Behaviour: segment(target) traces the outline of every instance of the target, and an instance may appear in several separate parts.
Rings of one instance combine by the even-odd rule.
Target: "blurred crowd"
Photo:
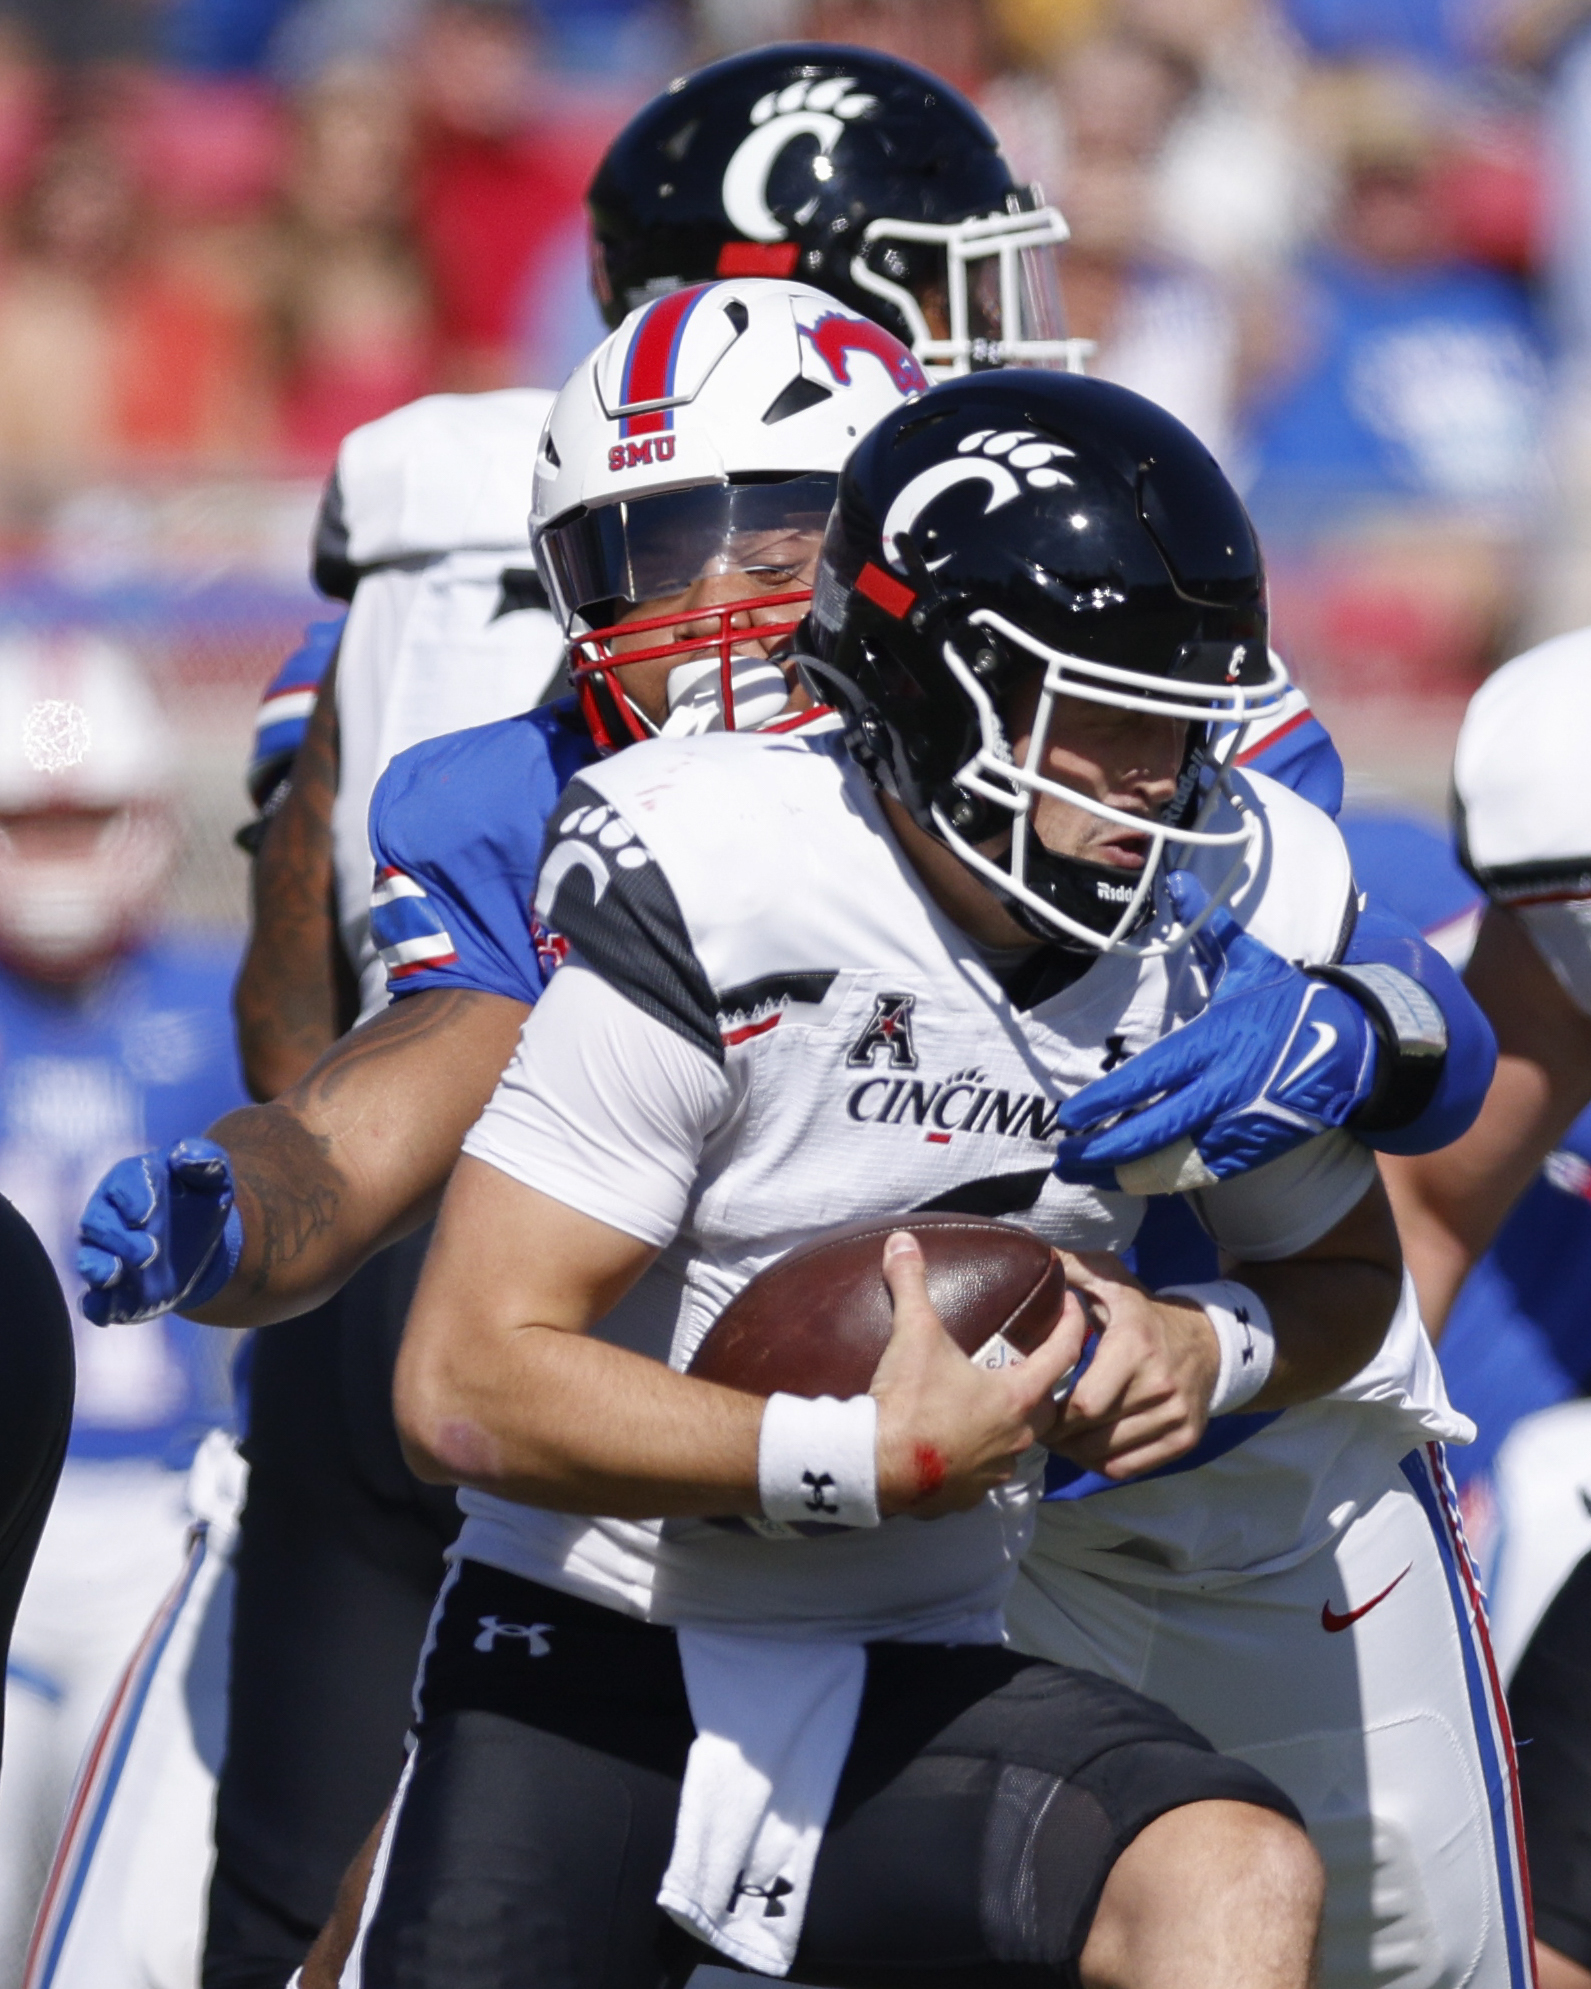
[[[1588,618],[1591,593],[1573,549],[1591,510],[1591,23],[1587,0],[539,0],[14,0],[0,11],[0,490],[11,524],[77,484],[201,477],[319,477],[347,429],[425,391],[558,382],[599,333],[584,279],[583,189],[603,144],[670,71],[752,43],[788,37],[855,41],[928,61],[980,101],[1017,165],[1060,203],[1073,229],[1062,278],[1072,332],[1097,342],[1096,370],[1157,397],[1194,426],[1241,482],[1264,534],[1290,653],[1327,691],[1460,695],[1509,646]]]

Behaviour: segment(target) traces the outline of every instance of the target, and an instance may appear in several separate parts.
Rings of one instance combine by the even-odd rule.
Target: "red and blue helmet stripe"
[[[712,285],[700,285],[667,294],[647,309],[633,335],[625,360],[621,386],[621,406],[670,399],[675,391],[675,377],[684,330],[693,311]],[[626,437],[672,430],[673,409],[657,408],[621,418],[621,435]]]

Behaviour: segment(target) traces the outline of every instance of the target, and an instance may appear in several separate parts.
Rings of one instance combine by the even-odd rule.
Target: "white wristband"
[[[1188,1298],[1203,1308],[1215,1331],[1220,1349],[1220,1366],[1209,1407],[1211,1417],[1241,1409],[1261,1391],[1270,1377],[1275,1359],[1275,1335],[1267,1308],[1257,1294],[1239,1282],[1228,1280],[1215,1281],[1162,1288],[1155,1296]]]
[[[767,1400],[760,1428],[758,1470],[759,1490],[764,1514],[768,1520],[849,1527],[878,1526],[876,1443],[877,1403],[872,1396],[806,1398],[778,1392]]]

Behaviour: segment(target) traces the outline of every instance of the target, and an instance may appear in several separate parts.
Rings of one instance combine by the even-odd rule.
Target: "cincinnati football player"
[[[1068,236],[1064,219],[1036,187],[1018,185],[981,113],[941,78],[893,57],[853,47],[790,43],[731,56],[680,80],[639,112],[610,147],[590,188],[594,284],[609,323],[667,291],[716,276],[801,277],[882,325],[911,348],[933,378],[1010,364],[1079,369],[1087,344],[1065,339],[1055,252]]]
[[[1120,447],[1102,475],[1083,446],[1095,385],[1004,376],[942,389],[874,433],[847,469],[816,591],[810,681],[845,714],[848,741],[883,789],[883,808],[905,849],[964,903],[969,874],[996,894],[985,943],[1056,929],[1075,942],[1151,953],[1205,922],[1146,982],[1203,958],[1201,1012],[1178,1031],[1115,1026],[1105,1059],[1118,1069],[1059,1108],[1061,1125],[1140,1066],[1219,1082],[1247,1017],[1270,1042],[1262,1080],[1188,1148],[1092,1177],[1098,1190],[1179,1184],[1225,1251],[1221,1278],[1188,1287],[1228,1348],[1215,1375],[1214,1416],[1178,1421],[1165,1397],[1100,1370],[1112,1331],[1062,1416],[1035,1535],[1006,1611],[1017,1644],[1059,1662],[1088,1664],[1154,1693],[1228,1750],[1265,1763],[1299,1803],[1327,1863],[1323,1979],[1357,1983],[1415,1948],[1437,1982],[1527,1983],[1530,1960],[1510,1740],[1439,1444],[1471,1433],[1449,1406],[1407,1282],[1386,1334],[1340,1334],[1363,1302],[1346,1281],[1313,1316],[1336,1363],[1311,1400],[1251,1373],[1234,1402],[1225,1385],[1270,1294],[1252,1267],[1285,1254],[1212,1225],[1202,1197],[1245,1180],[1259,1197],[1320,1156],[1376,1120],[1431,1082],[1429,1045],[1382,963],[1354,968],[1353,915],[1321,952],[1265,932],[1264,909],[1281,890],[1319,911],[1332,892],[1315,857],[1283,881],[1283,813],[1273,788],[1220,767],[1195,778],[1196,734],[1182,733],[1181,786],[1151,829],[1080,779],[1067,751],[1072,737],[1152,718],[1170,731],[1264,694],[1262,593],[1253,542],[1236,500],[1187,502],[1199,472],[1143,402],[1113,416]],[[1278,846],[1256,917],[1246,909],[1219,835],[1268,817]],[[1355,1001],[1375,985],[1402,1019],[1376,1039],[1381,1102],[1354,1081]],[[1168,822],[1199,834],[1160,902],[1184,922],[1179,933],[1145,918]],[[1097,1257],[1073,1273],[1111,1319],[1143,1293]],[[1330,1189],[1321,1177],[1289,1246],[1330,1219]],[[1257,1121],[1308,1134],[1284,1158],[1252,1164],[1275,1146]],[[1073,985],[1078,1006],[1110,983],[1108,958]],[[966,408],[931,426],[930,412],[953,393]],[[1090,1178],[1062,1142],[1061,1176]],[[884,1117],[910,1123],[910,1089]],[[1148,1107],[1146,1144],[1168,1129]]]
[[[552,1564],[598,1570],[622,1545],[610,1528],[510,1517],[515,1499],[575,1504],[570,1368],[542,1394],[497,1328],[542,1313],[524,1263],[483,1240],[483,1226],[526,1234],[493,1170],[516,1176],[546,1222],[573,1201],[631,1268],[603,1260],[618,1285],[665,1249],[628,1304],[684,1275],[687,1322],[703,1323],[776,1238],[812,1227],[902,1202],[1006,1213],[1079,1243],[1086,1210],[1110,1211],[1071,1268],[1108,1320],[1098,1356],[1063,1417],[1038,1530],[1007,1611],[1026,1649],[1138,1681],[1235,1750],[1273,1761],[1327,1851],[1327,1975],[1357,1982],[1414,1941],[1438,1980],[1522,1981],[1526,1960],[1506,1718],[1484,1681],[1483,1632],[1434,1443],[1469,1431],[1447,1406],[1353,1118],[1367,1067],[1395,1094],[1429,1086],[1430,1048],[1417,1033],[1377,1035],[1344,967],[1355,896],[1344,852],[1322,818],[1261,779],[1204,759],[1204,729],[1281,695],[1266,650],[1259,561],[1242,511],[1201,448],[1157,409],[1098,384],[1004,375],[946,386],[883,424],[847,469],[815,598],[810,682],[845,714],[851,750],[882,787],[882,820],[828,753],[765,743],[743,770],[705,740],[688,760],[651,769],[665,742],[582,775],[555,817],[538,903],[580,964],[554,981],[481,1128],[454,1196],[497,1197],[494,1216],[438,1240],[409,1355],[413,1435],[437,1468],[496,1496],[466,1495],[465,1555],[557,1590]],[[1149,1296],[1091,1247],[1121,1248],[1144,1209],[1130,1178],[1067,1186],[1047,1171],[1054,1099],[1178,1036],[1229,1056],[1230,1039],[1206,1027],[1230,975],[1271,1040],[1271,1082],[1254,1115],[1287,1124],[1294,1150],[1246,1173],[1200,1162],[1183,1195],[1229,1253],[1223,1277]],[[1000,1037],[965,965],[943,985],[943,934],[924,893],[996,981],[991,999],[1040,1067],[1036,1088],[995,1066]],[[384,1939],[410,1938],[427,1905],[383,1896]],[[639,1139],[647,1155],[610,1195],[602,1166]],[[493,1614],[534,1607],[549,1623],[555,1600],[494,1589]],[[696,1596],[663,1539],[658,1593]],[[1391,1856],[1400,1906],[1363,1910]],[[643,930],[667,960],[668,985],[645,980]],[[686,1433],[637,1381],[637,1415]],[[596,1158],[581,1167],[565,1149],[572,1126]],[[622,1100],[603,1075],[610,1056],[627,1072]],[[557,1402],[553,1444],[534,1405]],[[759,1168],[753,1128],[780,1156]],[[612,1434],[614,1476],[632,1453]]]
[[[347,1982],[661,1982],[715,1951],[760,1971],[845,1984],[948,1971],[958,1981],[1304,1980],[1316,1887],[1313,1856],[1270,1792],[1122,1686],[1001,1650],[1000,1600],[1031,1527],[1036,1484],[1019,1460],[1057,1416],[1049,1393],[1082,1339],[1081,1307],[1025,1366],[991,1377],[957,1356],[928,1307],[916,1246],[896,1238],[885,1259],[897,1330],[872,1396],[760,1401],[680,1373],[721,1305],[771,1256],[846,1219],[919,1205],[998,1207],[1068,1249],[1124,1245],[1142,1200],[1059,1183],[1048,1166],[1053,1103],[1096,1073],[1109,1036],[1151,1040],[1202,1003],[1188,926],[1142,911],[1170,846],[1291,954],[1329,959],[1353,896],[1347,859],[1328,818],[1271,784],[1221,771],[1197,823],[1169,819],[1190,729],[1282,694],[1267,659],[1258,561],[1236,500],[1193,437],[1133,395],[1058,374],[956,380],[886,417],[843,474],[836,518],[913,519],[959,600],[969,492],[1018,487],[990,526],[1038,582],[1056,530],[1053,491],[1090,515],[1098,557],[1129,575],[1143,669],[1138,707],[1047,712],[1035,660],[1016,652],[993,683],[1019,763],[1065,764],[1078,805],[1038,833],[1131,902],[1079,949],[1070,917],[1040,912],[1041,940],[967,864],[871,783],[889,726],[905,782],[966,741],[966,716],[923,662],[961,631],[934,619],[888,678],[892,707],[868,701],[858,661],[820,633],[850,591],[909,618],[914,584],[878,548],[867,572],[831,523],[815,600],[814,690],[843,702],[848,740],[716,733],[646,741],[577,775],[553,811],[536,910],[568,946],[453,1177],[398,1363],[398,1420],[421,1471],[461,1484],[465,1523],[420,1674],[414,1766],[395,1804]],[[1275,1410],[1340,1385],[1373,1354],[1398,1303],[1397,1247],[1371,1158],[1335,1129],[1266,1170],[1199,1190],[1199,1207],[1256,1288],[1213,1291],[1155,1299],[1073,1256],[1067,1263],[1110,1310],[1071,1447],[1127,1470],[1174,1458],[1199,1437],[1230,1344],[1218,1407]],[[1243,554],[1223,575],[1169,563],[1138,516],[1132,461],[1151,455],[1175,557],[1184,520],[1218,515]],[[714,1519],[805,1517],[832,1514],[836,1538],[792,1541]],[[1097,1837],[1057,1823],[1085,1790],[1103,1814]]]

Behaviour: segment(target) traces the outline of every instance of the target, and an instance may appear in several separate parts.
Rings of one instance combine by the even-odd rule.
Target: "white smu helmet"
[[[167,728],[139,667],[128,653],[97,635],[17,633],[0,641],[0,957],[31,978],[71,980],[117,952],[148,923],[151,907],[177,853],[176,829],[166,799],[171,764]]]
[[[619,672],[637,663],[679,658],[668,677],[668,733],[764,725],[787,706],[787,678],[770,650],[788,647],[808,605],[821,535],[845,458],[876,422],[927,386],[911,351],[870,320],[801,283],[746,279],[677,290],[634,312],[577,370],[555,400],[538,452],[534,494],[537,561],[569,641],[569,664],[593,738],[607,751],[659,731],[625,692]],[[709,575],[743,575],[748,585],[732,600],[686,607],[683,597]]]

